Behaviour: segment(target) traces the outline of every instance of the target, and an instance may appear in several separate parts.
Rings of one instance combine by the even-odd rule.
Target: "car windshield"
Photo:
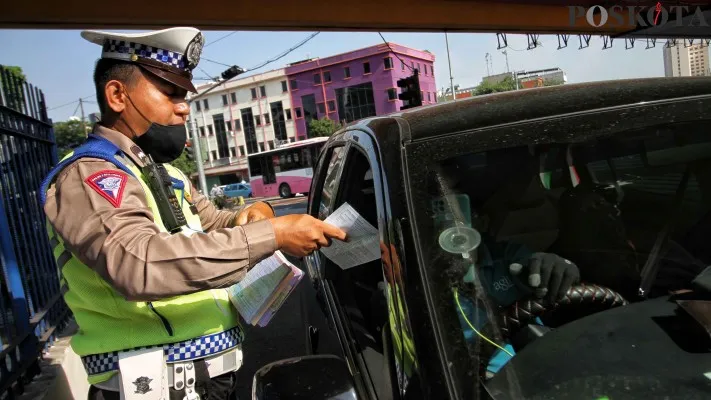
[[[590,139],[581,134],[568,143],[547,143],[467,152],[466,147],[483,149],[481,142],[462,137],[461,152],[453,156],[445,156],[412,167],[411,176],[420,179],[413,196],[419,245],[440,330],[444,339],[443,350],[453,362],[461,392],[474,392],[473,382],[490,382],[530,343],[550,328],[560,329],[595,312],[621,306],[621,297],[632,303],[641,302],[640,286],[648,300],[690,289],[691,280],[711,262],[711,247],[707,243],[711,233],[711,142],[705,123],[679,124],[625,132]],[[574,290],[584,284],[591,291],[579,294],[595,307],[546,313],[565,300],[549,301],[550,291],[572,285]],[[434,143],[428,154],[437,156]],[[516,378],[506,383],[512,391]],[[606,385],[601,381],[590,381],[590,385]],[[535,268],[542,272],[532,281]]]

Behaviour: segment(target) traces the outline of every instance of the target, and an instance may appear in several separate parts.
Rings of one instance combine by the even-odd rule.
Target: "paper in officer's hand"
[[[347,235],[347,241],[333,240],[330,246],[321,248],[321,252],[332,261],[344,270],[359,265],[373,261],[380,258],[379,235],[377,228],[373,226],[354,209],[347,203],[345,203],[336,210],[323,221],[342,229]]]

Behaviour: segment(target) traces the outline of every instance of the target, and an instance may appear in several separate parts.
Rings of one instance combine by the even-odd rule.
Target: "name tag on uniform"
[[[167,400],[169,397],[169,391],[167,375],[167,365],[164,358],[164,353],[162,347],[138,350],[123,353],[119,353],[119,366],[122,390],[121,395],[121,400]]]

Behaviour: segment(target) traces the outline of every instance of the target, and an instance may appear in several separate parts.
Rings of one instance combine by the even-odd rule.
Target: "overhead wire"
[[[410,70],[414,72],[414,69],[403,60],[400,57],[393,49],[384,37],[381,32],[378,32],[378,33],[383,41],[388,47],[393,54],[400,60],[403,65],[407,66]]]
[[[228,37],[236,33],[237,33],[237,31],[233,31],[213,41],[206,44],[203,48],[207,47]]]
[[[274,57],[260,64],[246,70],[242,72],[242,74],[253,71],[259,69],[284,57],[302,46],[319,34],[321,32],[315,32],[295,45],[285,51]],[[193,101],[202,97],[213,90],[235,78],[236,76],[218,83],[209,88],[204,92],[198,94],[190,100]]]
[[[79,102],[79,100],[75,100],[58,106],[52,107],[47,109],[47,111],[49,111],[64,107],[75,103]],[[85,96],[80,99],[84,100],[90,98],[94,96],[94,94],[90,94],[92,95]]]

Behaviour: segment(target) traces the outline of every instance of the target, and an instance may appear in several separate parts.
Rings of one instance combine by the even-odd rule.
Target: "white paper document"
[[[331,246],[320,248],[322,253],[341,268],[346,269],[376,260],[380,258],[379,234],[377,229],[373,226],[354,209],[348,203],[344,203],[323,221],[340,228],[348,234],[348,242],[343,242],[336,239],[332,240]]]

